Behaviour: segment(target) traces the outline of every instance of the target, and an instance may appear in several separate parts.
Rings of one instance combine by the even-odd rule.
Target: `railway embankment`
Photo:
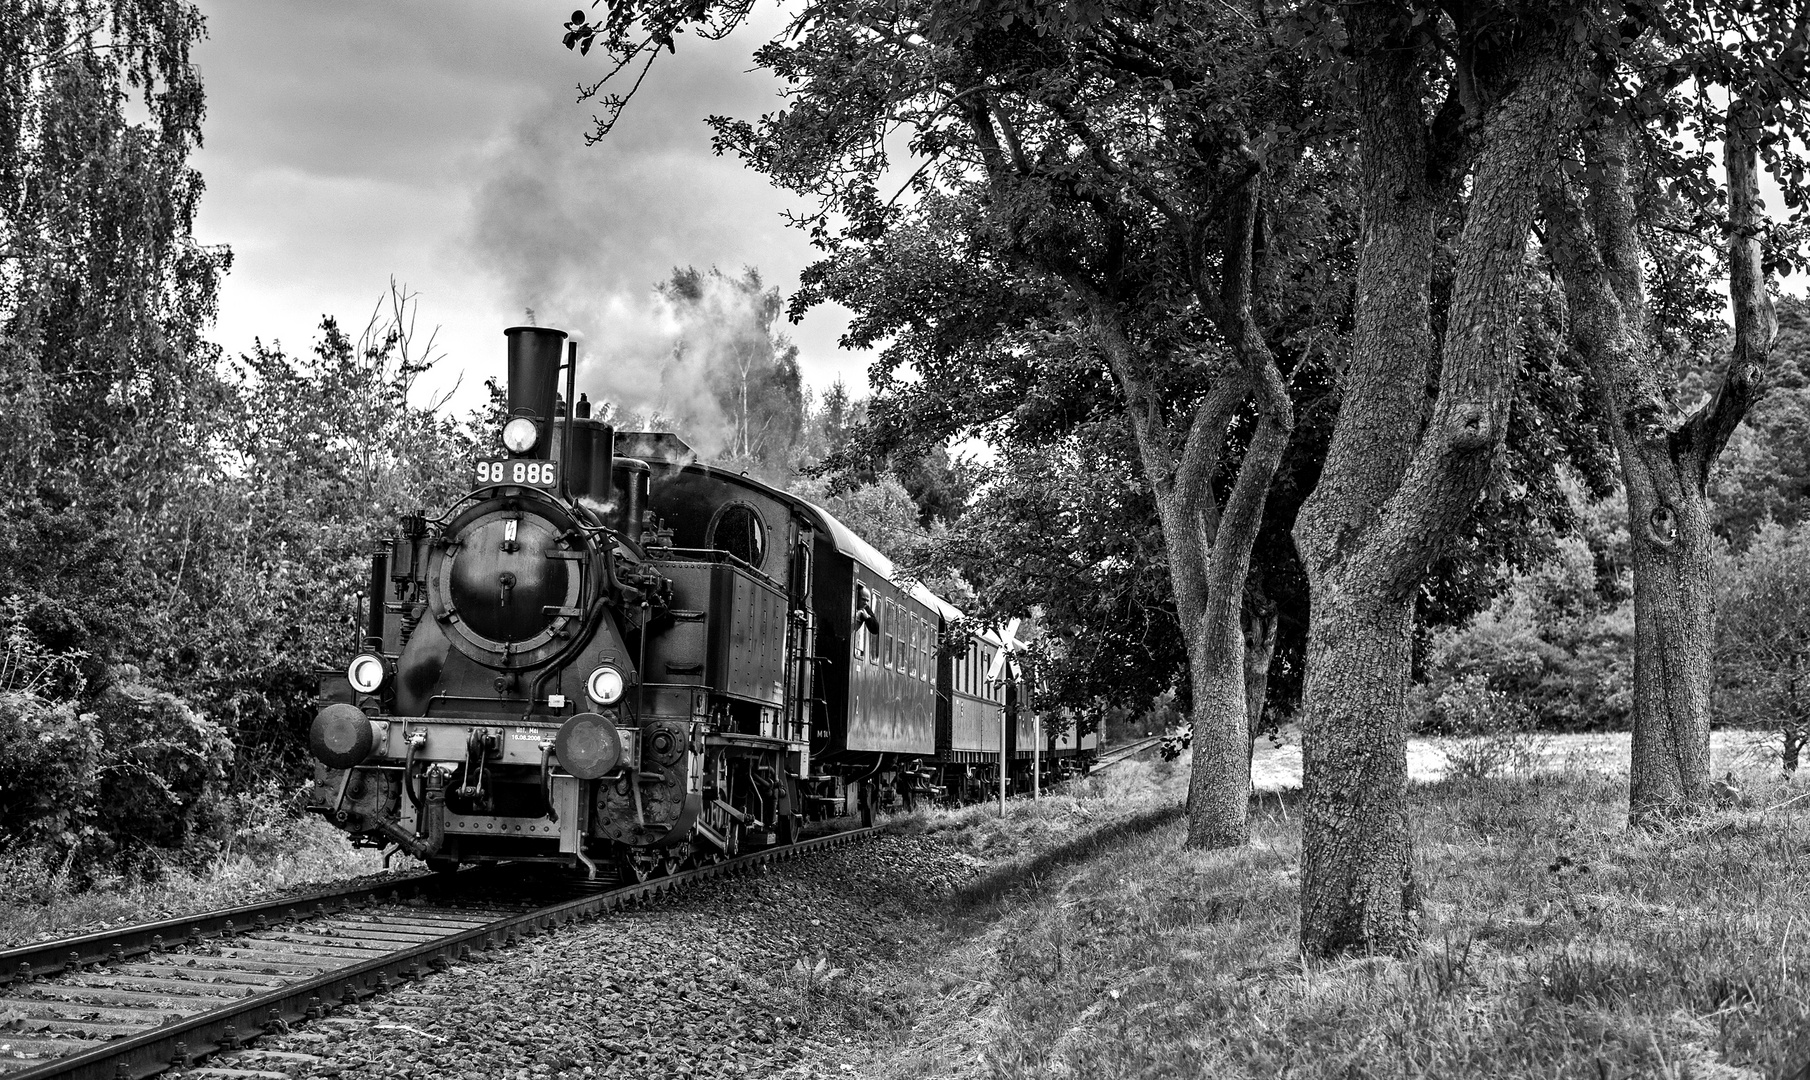
[[[1784,779],[1740,737],[1719,739],[1716,767],[1726,794],[1718,811],[1650,833],[1626,829],[1626,780],[1598,741],[1549,740],[1525,770],[1480,777],[1422,778],[1410,787],[1423,943],[1416,955],[1304,963],[1297,951],[1300,791],[1281,788],[1254,800],[1250,845],[1234,852],[1186,851],[1182,816],[1147,805],[1181,797],[1187,760],[1130,769],[1113,779],[1133,791],[1108,806],[1054,802],[1003,823],[972,823],[960,847],[996,849],[989,869],[952,896],[912,970],[892,984],[898,1026],[876,1035],[859,1075],[881,1079],[976,1077],[1456,1077],[1685,1077],[1769,1080],[1810,1070],[1810,941],[1810,778]],[[1045,824],[1082,811],[1095,815],[1092,827],[1061,838]]]
[[[386,862],[374,851],[347,846],[343,834],[316,818],[306,816],[260,832],[255,841],[185,864],[173,864],[148,877],[109,876],[80,882],[54,867],[45,867],[27,855],[10,858],[0,853],[0,950],[122,926],[282,897],[307,895],[329,885],[396,879],[422,870],[421,864],[402,856]]]
[[[1648,835],[1625,830],[1625,781],[1574,754],[1523,774],[1417,783],[1412,790],[1424,946],[1416,955],[1303,964],[1295,950],[1300,794],[1266,791],[1253,803],[1252,844],[1233,853],[1190,852],[1182,846],[1187,760],[1132,762],[1034,803],[898,815],[871,839],[724,878],[471,956],[210,1062],[220,1075],[485,1078],[682,1077],[1314,1077],[1785,1076],[1809,1058],[1810,982],[1810,790],[1736,754],[1717,762],[1735,781],[1717,813]]]

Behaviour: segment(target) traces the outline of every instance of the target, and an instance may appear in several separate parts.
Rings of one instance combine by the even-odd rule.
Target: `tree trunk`
[[[1274,655],[1279,627],[1279,612],[1276,603],[1258,586],[1248,583],[1241,614],[1243,638],[1245,697],[1247,713],[1247,765],[1254,742],[1262,727],[1262,719],[1267,697],[1267,685]]]
[[[1698,466],[1694,460],[1676,461],[1663,447],[1633,446],[1619,438],[1629,514],[1635,609],[1635,650],[1633,670],[1634,721],[1631,741],[1630,816],[1637,823],[1711,803],[1709,745],[1714,630],[1714,607],[1709,496],[1693,478]]]
[[[1411,51],[1378,49],[1358,63],[1359,114],[1363,118],[1360,196],[1365,213],[1357,273],[1353,337],[1338,418],[1322,477],[1298,517],[1294,536],[1309,578],[1311,609],[1302,710],[1304,804],[1301,894],[1301,948],[1310,955],[1402,947],[1408,936],[1405,874],[1411,872],[1405,821],[1405,735],[1401,719],[1410,664],[1411,601],[1390,601],[1374,582],[1355,576],[1351,561],[1401,483],[1425,419],[1425,388],[1433,347],[1430,300],[1435,200],[1428,183],[1428,151]]]
[[[1303,714],[1304,782],[1301,944],[1309,954],[1404,951],[1410,946],[1416,894],[1405,803],[1405,720],[1414,600],[1432,562],[1471,513],[1505,432],[1518,358],[1523,268],[1542,176],[1555,157],[1561,111],[1572,103],[1565,66],[1554,55],[1522,57],[1517,77],[1485,112],[1456,257],[1435,399],[1423,405],[1430,354],[1430,279],[1435,205],[1419,74],[1388,10],[1358,7],[1351,14],[1363,129],[1362,201],[1366,220],[1359,260],[1352,352],[1328,463],[1295,528],[1313,598]]]
[[[1316,736],[1304,741],[1304,809],[1301,893],[1302,950],[1316,956],[1359,951],[1399,951],[1412,937],[1411,915],[1417,908],[1405,798],[1406,768],[1404,715],[1410,667],[1413,600],[1384,598],[1376,588],[1348,587],[1329,594],[1317,594],[1309,635],[1303,728]]]
[[[1246,650],[1236,604],[1229,603],[1226,588],[1213,588],[1206,610],[1202,612],[1188,652],[1193,705],[1191,750],[1193,757],[1188,799],[1188,847],[1215,848],[1243,845],[1248,839],[1249,765],[1250,744],[1245,669]]]

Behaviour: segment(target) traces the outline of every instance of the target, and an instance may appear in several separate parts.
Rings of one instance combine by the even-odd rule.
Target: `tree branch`
[[[1778,324],[1767,292],[1756,218],[1758,198],[1755,135],[1759,124],[1745,104],[1738,101],[1729,109],[1724,147],[1729,206],[1729,281],[1735,328],[1734,343],[1727,372],[1713,399],[1691,416],[1685,428],[1698,470],[1698,483],[1707,484],[1709,470],[1750,406],[1764,391],[1765,366]]]

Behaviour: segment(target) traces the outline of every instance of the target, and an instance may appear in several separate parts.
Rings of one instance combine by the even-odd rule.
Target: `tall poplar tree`
[[[187,158],[200,143],[204,95],[189,52],[205,28],[197,7],[181,0],[15,0],[0,5],[0,409],[8,419],[0,427],[0,592],[41,598],[26,607],[62,612],[49,620],[64,627],[58,647],[93,647],[91,633],[129,634],[120,624],[103,631],[96,620],[123,620],[142,610],[131,567],[181,545],[166,542],[163,508],[203,458],[209,417],[221,399],[215,349],[202,338],[230,254],[196,244],[192,230],[203,183]],[[85,602],[65,608],[61,599],[80,596]]]

